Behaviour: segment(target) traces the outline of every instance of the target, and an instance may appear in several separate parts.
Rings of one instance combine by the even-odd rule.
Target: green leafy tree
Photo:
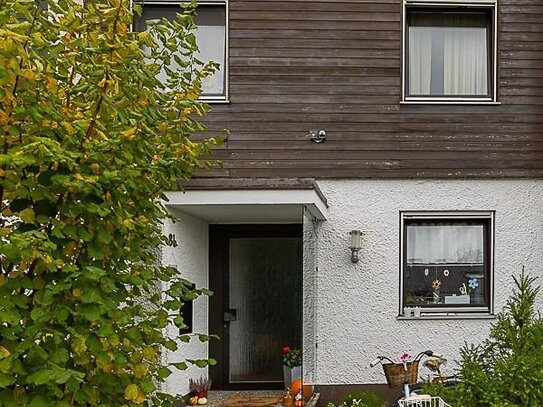
[[[535,301],[540,288],[535,286],[536,278],[528,276],[523,272],[519,278],[514,278],[516,288],[509,299],[503,312],[499,313],[496,321],[492,326],[489,337],[479,345],[465,345],[461,351],[461,372],[462,380],[457,388],[428,388],[432,391],[439,393],[447,402],[456,407],[527,407],[543,405],[543,321],[535,308]]]
[[[149,21],[149,30],[138,33],[131,32],[132,14],[128,0],[90,0],[83,5],[71,0],[0,0],[0,406],[170,406],[173,397],[160,393],[160,385],[174,368],[185,369],[191,362],[203,367],[212,360],[181,361],[162,367],[160,353],[164,348],[172,350],[191,337],[168,338],[164,332],[169,323],[184,327],[179,311],[182,302],[209,292],[192,289],[175,268],[159,266],[157,247],[176,244],[173,238],[162,236],[161,225],[168,215],[162,204],[165,190],[175,188],[176,180],[189,178],[195,171],[210,164],[202,158],[219,139],[194,140],[191,135],[206,129],[197,119],[209,110],[198,100],[202,78],[214,70],[213,64],[203,65],[195,58],[194,5],[182,10],[176,21]],[[161,71],[169,78],[164,84],[156,79]],[[181,68],[173,72],[169,67],[174,59]],[[208,340],[210,336],[200,335],[199,340]]]

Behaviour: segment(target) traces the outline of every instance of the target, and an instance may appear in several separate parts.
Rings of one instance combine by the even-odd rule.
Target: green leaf
[[[0,388],[4,388],[9,386],[15,383],[17,379],[16,376],[5,373],[0,372]]]
[[[181,328],[181,329],[186,327],[186,325],[184,322],[183,318],[181,316],[177,316],[173,318],[173,322],[176,327]]]
[[[42,321],[42,320],[47,318],[49,314],[42,308],[41,307],[37,307],[33,309],[30,314],[31,318],[35,321]]]
[[[78,379],[76,376],[72,375],[66,382],[66,386],[69,391],[74,392],[78,391],[80,388],[80,383],[84,380],[84,376],[81,376],[78,381]],[[72,406],[67,406],[70,407]]]
[[[171,375],[171,370],[166,367],[163,367],[158,369],[158,378],[162,380],[167,378],[167,377]]]
[[[101,317],[101,313],[100,309],[97,305],[93,304],[82,304],[80,308],[80,314],[85,318],[90,321],[96,321],[100,319]]]
[[[53,363],[62,364],[67,363],[70,358],[70,356],[68,350],[64,348],[59,348],[50,358],[50,359]]]
[[[0,346],[0,360],[8,357],[12,354],[11,353],[9,350],[2,346]]]
[[[79,228],[78,230],[77,228],[77,235],[82,239],[87,242],[91,240],[92,238],[88,231],[87,230],[83,228]]]
[[[28,407],[50,407],[50,403],[46,398],[41,395],[35,395],[30,403]]]
[[[164,345],[165,348],[171,351],[176,351],[178,347],[177,343],[174,341],[173,341],[169,340],[171,341],[166,341]]]
[[[89,350],[95,355],[103,349],[102,344],[99,337],[98,336],[94,334],[89,334],[86,340],[86,344]]]
[[[86,266],[84,275],[86,279],[92,280],[94,281],[98,281],[108,273],[104,270],[100,268],[93,266]]]
[[[103,324],[102,324],[98,332],[99,336],[104,337],[108,337],[114,335],[115,333],[114,327],[111,325],[113,324],[105,323]]]
[[[92,303],[101,304],[104,302],[103,299],[100,289],[97,287],[91,286],[87,286],[83,288],[81,299],[83,303]]]
[[[102,245],[94,243],[95,242],[90,242],[88,245],[88,252],[91,257],[97,260],[103,259],[104,255],[104,251]]]
[[[40,385],[51,382],[56,380],[55,374],[54,376],[55,371],[51,369],[40,369],[42,370],[38,370],[33,373],[29,375],[27,379],[29,383],[37,385]]]
[[[104,228],[99,228],[98,231],[98,240],[102,243],[108,244],[112,241],[113,235],[108,231]]]
[[[186,362],[180,362],[176,363],[169,364],[175,367],[180,370],[184,370],[188,369],[188,366]]]
[[[198,367],[203,368],[208,366],[209,365],[209,361],[205,359],[195,359],[197,360],[191,359],[187,359],[187,361]]]

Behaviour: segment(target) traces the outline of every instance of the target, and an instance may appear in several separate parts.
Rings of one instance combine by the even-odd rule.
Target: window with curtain
[[[219,67],[212,76],[205,77],[202,84],[203,92],[203,97],[209,99],[219,99],[226,98],[226,4],[212,4],[198,3],[196,21],[197,28],[195,32],[197,46],[199,50],[194,56],[205,64],[211,61],[219,63]],[[142,15],[139,17],[135,16],[134,27],[134,31],[142,31],[146,29],[146,21],[154,19],[167,18],[173,20],[181,10],[178,2],[156,4],[151,2],[144,2],[142,9]],[[179,65],[172,59],[169,69],[178,69]],[[180,55],[181,59],[184,57]]]
[[[492,15],[491,10],[479,10],[459,11],[455,9],[427,9],[407,8],[406,45],[406,96],[421,98],[435,97],[452,98],[492,98]]]
[[[402,307],[419,307],[423,309],[439,309],[445,312],[453,308],[461,308],[467,311],[488,311],[490,306],[491,259],[492,213],[485,213],[478,216],[455,215],[417,216],[404,213],[402,217],[402,288]]]

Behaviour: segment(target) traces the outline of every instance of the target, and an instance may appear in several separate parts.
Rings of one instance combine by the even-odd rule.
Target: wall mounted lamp
[[[350,244],[349,248],[352,252],[351,256],[351,260],[353,263],[357,263],[359,261],[359,257],[358,253],[361,249],[362,231],[358,230],[353,230],[349,233],[350,235]]]

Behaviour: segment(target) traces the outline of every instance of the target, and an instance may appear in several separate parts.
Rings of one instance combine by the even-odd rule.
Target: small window
[[[227,100],[227,7],[226,2],[219,2],[210,3],[198,2],[196,20],[197,28],[195,32],[196,40],[199,50],[194,56],[205,64],[211,61],[219,63],[219,67],[214,74],[204,79],[202,85],[202,99],[209,101]],[[147,28],[145,21],[163,18],[174,19],[176,14],[180,12],[179,2],[167,2],[155,3],[147,1],[143,4],[141,17],[135,16],[134,25],[134,31],[142,31]],[[170,69],[175,69],[177,64],[173,60]]]
[[[436,7],[421,6],[411,2],[406,2],[405,17],[404,76],[404,93],[406,101],[495,101],[494,83],[495,79],[494,36],[494,7],[469,6],[461,7],[453,7],[436,4]]]
[[[401,308],[400,314],[404,314],[405,307],[420,307],[421,313],[430,312],[492,312],[492,258],[493,212],[455,213],[411,213],[403,212],[401,216],[402,229]]]

